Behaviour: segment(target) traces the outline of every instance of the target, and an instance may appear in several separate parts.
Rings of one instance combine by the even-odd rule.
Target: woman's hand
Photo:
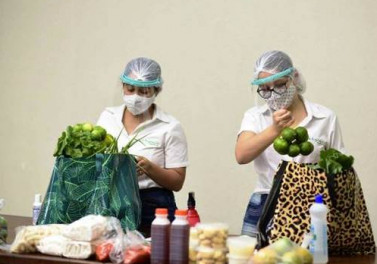
[[[294,117],[293,117],[291,112],[285,109],[281,109],[276,111],[273,113],[273,126],[276,131],[280,133],[284,128],[289,127],[294,123]]]
[[[152,163],[146,158],[141,156],[137,156],[136,158],[137,162],[137,175],[140,176],[144,174],[148,174],[149,171],[152,166]]]
[[[186,171],[186,167],[174,168],[163,168],[153,163],[145,157],[141,156],[136,156],[137,164],[136,168],[137,172],[137,176],[141,176],[141,175],[145,174],[154,181],[161,186],[170,190],[175,191],[179,191],[182,187],[185,179]]]

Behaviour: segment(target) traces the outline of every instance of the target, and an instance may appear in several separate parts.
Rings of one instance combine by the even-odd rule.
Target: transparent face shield
[[[290,68],[283,71],[269,76],[265,78],[256,79],[252,81],[252,94],[254,99],[254,103],[257,107],[266,103],[274,110],[277,110],[285,107],[291,103],[292,97],[296,91],[292,83],[292,79],[291,75],[294,69]]]

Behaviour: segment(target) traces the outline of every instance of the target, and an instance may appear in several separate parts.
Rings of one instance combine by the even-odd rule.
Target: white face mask
[[[274,110],[278,110],[284,108],[288,108],[292,103],[297,90],[295,86],[291,84],[284,94],[280,95],[273,92],[271,93],[271,97],[265,100],[269,107]]]
[[[154,101],[155,99],[155,95],[149,98],[140,96],[136,94],[132,94],[134,95],[124,95],[123,99],[128,110],[134,115],[138,115],[147,111]]]

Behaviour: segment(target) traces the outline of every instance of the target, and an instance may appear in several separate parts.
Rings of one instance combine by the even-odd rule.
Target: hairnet
[[[277,77],[280,73],[287,72],[287,75],[291,76],[299,92],[299,93],[303,93],[306,88],[306,83],[302,75],[297,68],[293,67],[292,61],[288,55],[282,51],[278,51],[274,50],[275,51],[269,51],[262,54],[255,64],[254,71],[254,81],[256,81],[260,72],[266,72],[272,74],[277,74]],[[293,71],[288,70],[293,68]]]
[[[163,81],[161,77],[161,70],[160,66],[157,62],[153,60],[148,58],[140,57],[141,58],[136,58],[130,61],[126,66],[124,72],[121,77],[122,82],[125,83],[136,86],[145,87],[157,87],[162,88]]]

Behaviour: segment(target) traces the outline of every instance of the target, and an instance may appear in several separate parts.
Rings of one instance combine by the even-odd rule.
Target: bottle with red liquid
[[[189,263],[189,239],[190,227],[187,220],[187,210],[175,210],[175,219],[171,225],[170,233],[169,262],[171,264],[185,264]]]
[[[165,208],[157,208],[155,212],[155,218],[152,223],[151,228],[151,237],[152,241],[151,248],[151,264],[164,264],[169,263],[169,248],[170,226],[170,222],[168,218],[168,210]]]
[[[198,213],[196,209],[195,208],[196,204],[194,192],[189,192],[189,195],[187,204],[188,208],[187,213],[187,219],[189,223],[190,227],[194,227],[196,224],[200,222],[200,218]]]

